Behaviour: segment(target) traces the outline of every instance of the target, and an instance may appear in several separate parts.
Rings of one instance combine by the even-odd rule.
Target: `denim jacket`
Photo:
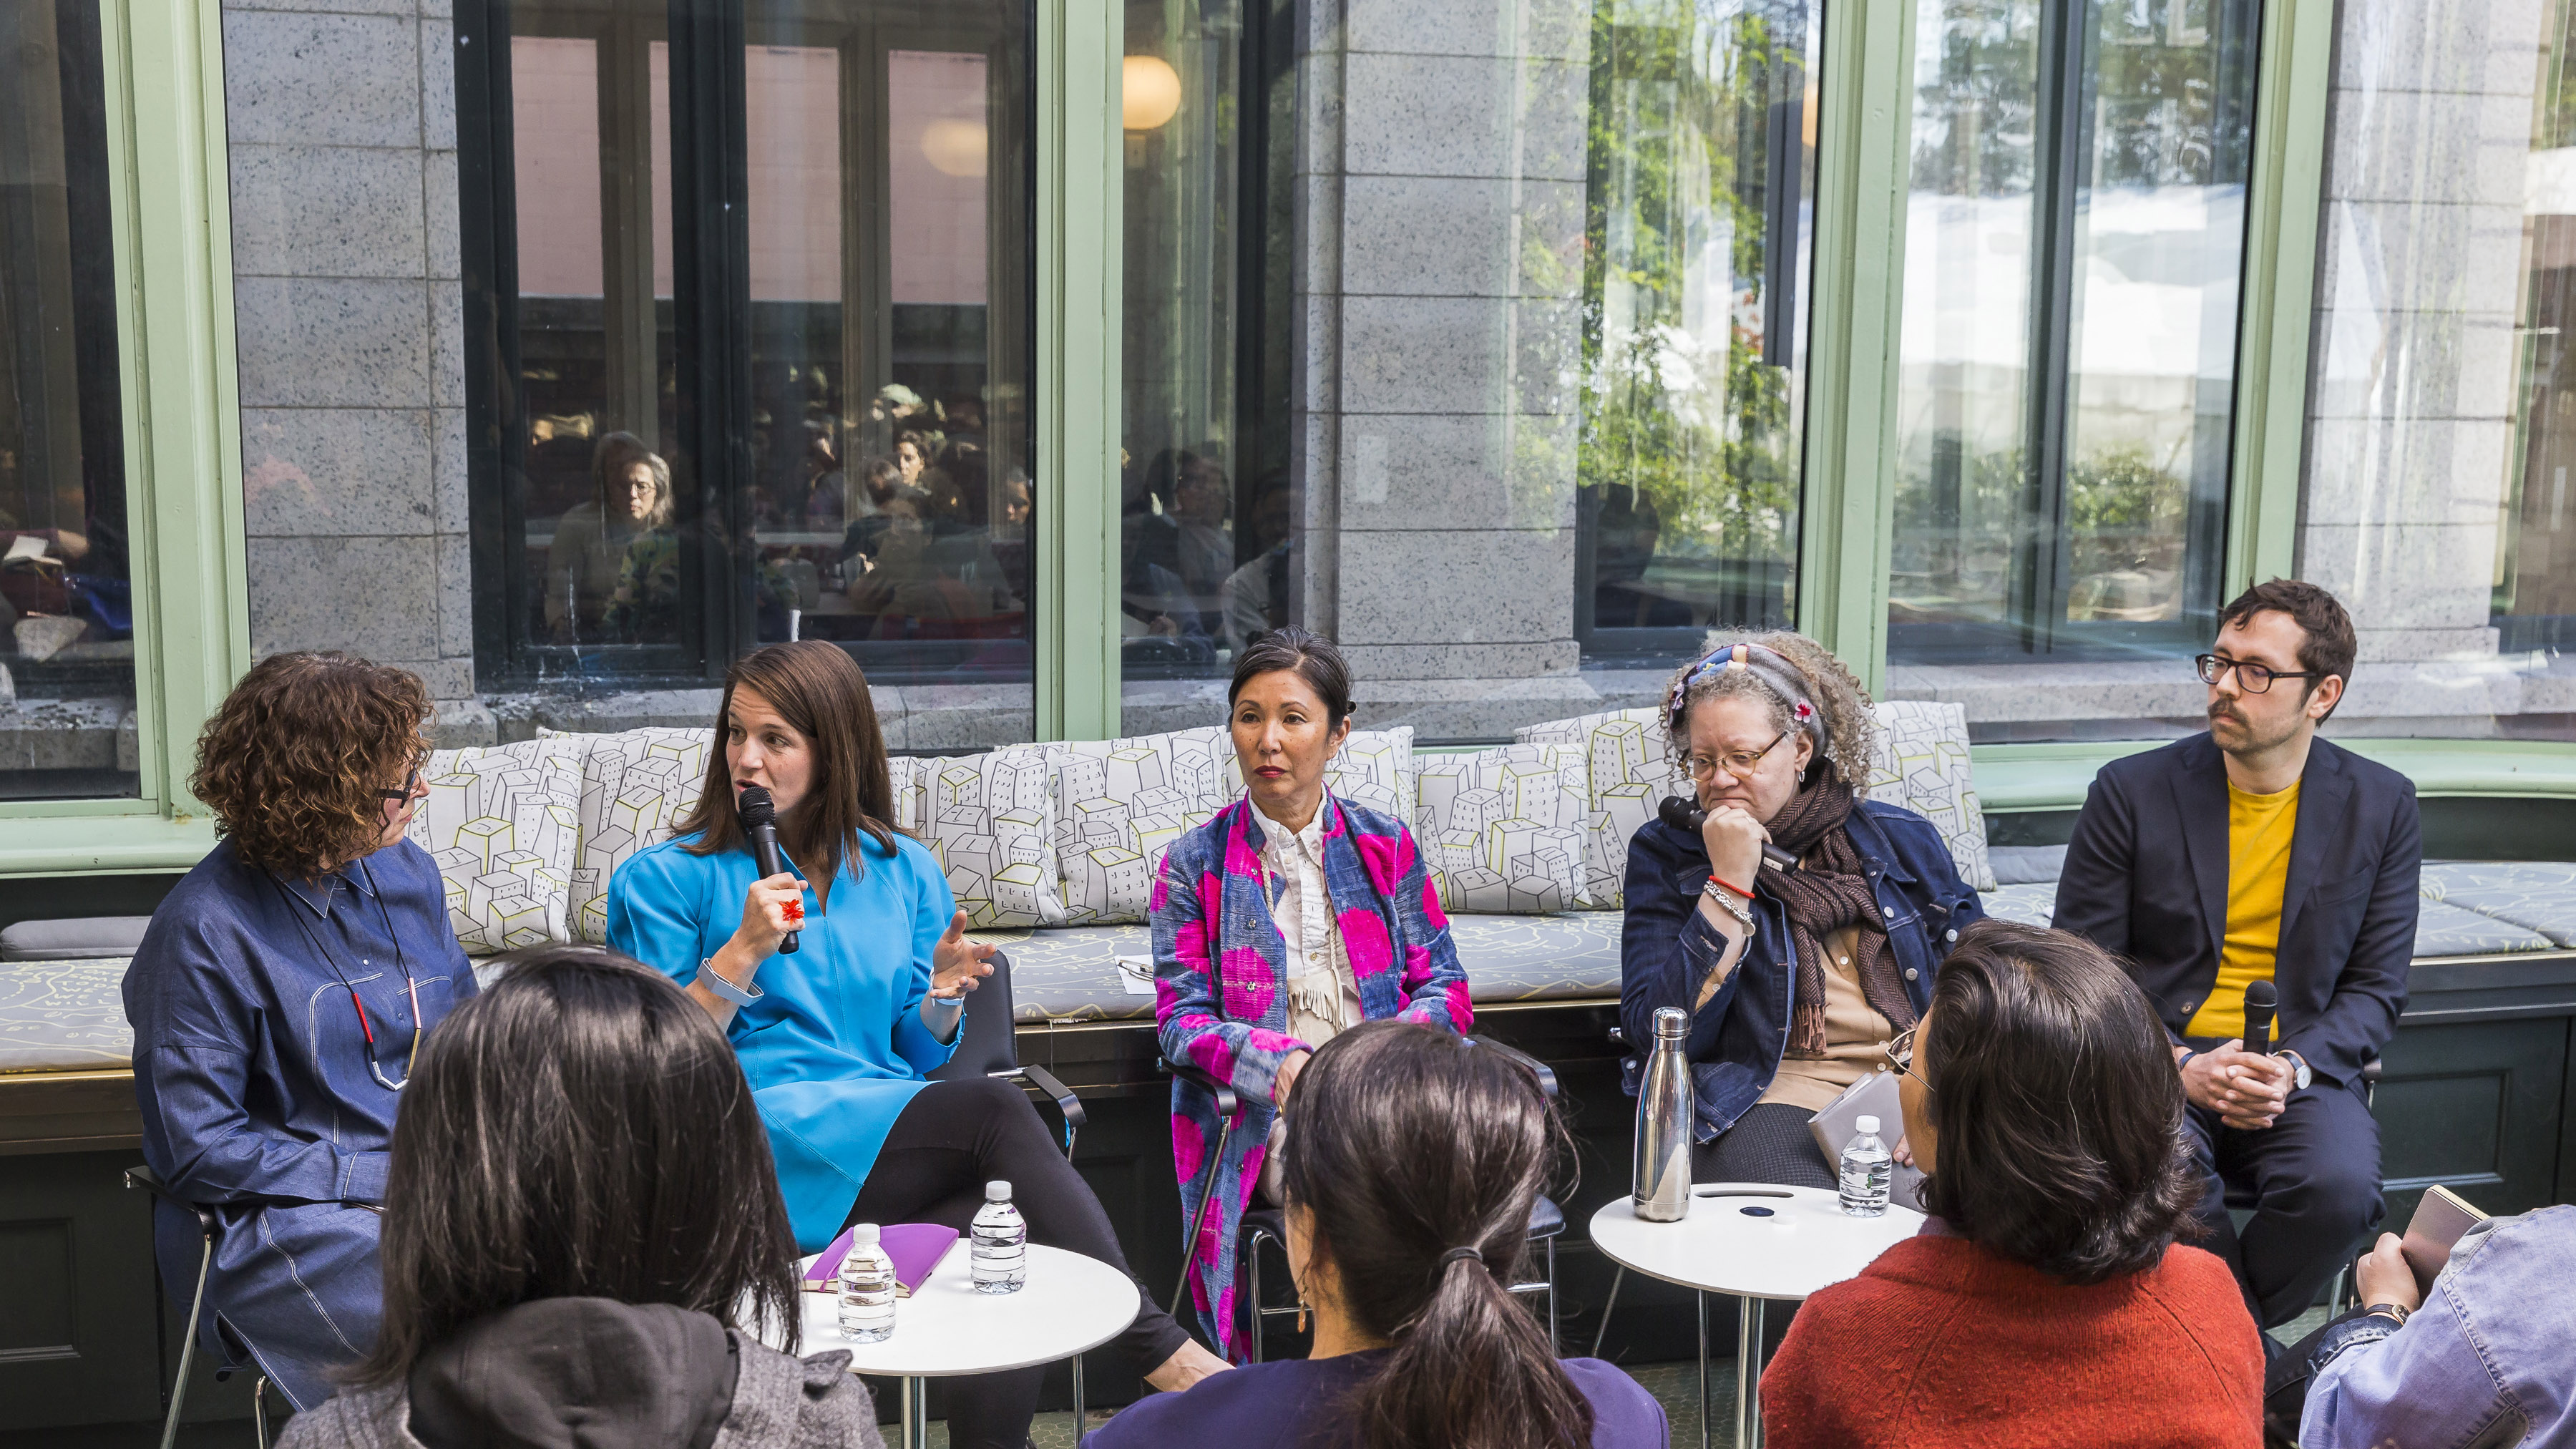
[[[1701,838],[1653,819],[1630,839],[1622,943],[1621,1023],[1632,1050],[1642,1052],[1652,1045],[1654,1012],[1668,1006],[1687,1010],[1728,944],[1696,907],[1711,870]],[[1684,1051],[1692,1066],[1696,1104],[1695,1141],[1706,1143],[1730,1128],[1768,1089],[1786,1049],[1797,973],[1785,907],[1757,879],[1754,935],[1729,978],[1694,1016]],[[1864,801],[1854,807],[1846,826],[1878,900],[1894,958],[1918,1013],[1930,1002],[1936,968],[1961,929],[1985,915],[1977,893],[1959,878],[1947,845],[1925,818],[1892,804]],[[1633,1057],[1624,1084],[1631,1096],[1638,1090]]]
[[[2576,1280],[2576,1206],[2561,1205],[2479,1223],[2462,1237],[2419,1311],[2392,1332],[2383,1317],[2356,1318],[2347,1334],[2328,1333],[2315,1351],[2320,1363],[2305,1400],[2299,1443],[2309,1449],[2395,1444],[2436,1449],[2500,1449],[2504,1446],[2565,1444],[2576,1434],[2576,1301],[2567,1290]]]

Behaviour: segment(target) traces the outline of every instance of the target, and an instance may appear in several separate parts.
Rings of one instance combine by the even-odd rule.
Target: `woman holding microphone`
[[[800,1251],[819,1251],[850,1222],[932,1221],[966,1232],[989,1179],[1008,1179],[1035,1240],[1126,1267],[1106,1217],[1016,1085],[984,1078],[932,1083],[925,1078],[953,1054],[965,994],[991,972],[992,947],[964,939],[965,918],[932,854],[887,823],[894,815],[887,754],[864,676],[838,645],[813,641],[764,646],[729,670],[702,796],[668,841],[638,853],[617,871],[608,894],[612,945],[669,974],[728,1032],[753,1090]],[[985,1375],[951,1400],[951,1444],[1016,1449],[1025,1441],[1043,1369]],[[1151,1385],[1175,1390],[1222,1366],[1147,1298],[1119,1343]],[[740,792],[756,786],[770,792],[787,871],[763,875],[740,820]],[[796,955],[777,951],[789,931],[801,937]]]

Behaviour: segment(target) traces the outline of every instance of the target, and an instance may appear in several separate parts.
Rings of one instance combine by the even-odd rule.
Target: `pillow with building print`
[[[1878,727],[1866,798],[1896,804],[1926,817],[1942,835],[1962,881],[1981,892],[1997,889],[1979,797],[1974,789],[1967,722],[1962,704],[1907,700],[1877,703]]]
[[[1415,771],[1418,802],[1412,823],[1417,843],[1431,870],[1445,910],[1453,914],[1535,914],[1588,906],[1588,866],[1597,830],[1585,808],[1587,768],[1583,752],[1571,743],[1539,742],[1498,747],[1470,754],[1423,756]]]
[[[1054,803],[1050,787],[1050,746],[1021,745],[970,756],[910,758],[895,770],[898,825],[932,850],[972,925],[983,927],[1059,926],[1067,920],[1060,892]]]
[[[494,747],[433,751],[421,773],[429,789],[406,834],[433,857],[442,876],[451,927],[467,953],[478,955],[571,940],[571,888],[579,830],[583,751],[579,740],[555,737]]]
[[[1690,794],[1686,774],[1673,762],[1661,709],[1647,707],[1591,714],[1527,727],[1515,732],[1522,743],[1556,743],[1580,749],[1587,765],[1583,822],[1586,846],[1583,904],[1588,908],[1622,908],[1628,839],[1657,812],[1664,797]]]
[[[607,891],[616,869],[637,853],[668,838],[674,825],[694,809],[704,783],[715,732],[709,727],[648,727],[613,733],[562,733],[541,730],[539,739],[572,741],[583,748],[579,800],[580,850],[573,866],[570,899],[574,931],[580,940],[604,944],[607,939]]]

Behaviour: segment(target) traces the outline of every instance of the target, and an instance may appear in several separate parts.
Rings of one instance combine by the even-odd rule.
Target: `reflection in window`
[[[511,682],[705,680],[746,647],[797,636],[842,641],[876,681],[1028,680],[1027,289],[1017,97],[1024,16],[1013,8],[758,4],[735,35],[709,24],[670,34],[667,7],[640,0],[543,0],[511,8],[508,59],[510,177],[496,198],[493,233],[516,275],[490,314],[502,357],[498,390],[473,399],[493,436],[507,533],[525,540],[506,560],[477,559],[487,610],[508,618],[484,673]]]
[[[118,758],[118,733],[134,707],[135,667],[113,253],[98,6],[82,0],[0,5],[0,681],[0,714],[27,741],[0,774],[0,799],[133,796],[140,790],[137,772]]]
[[[1808,222],[1814,157],[1813,49],[1821,31],[1819,7],[1797,0],[1709,8],[1666,0],[1623,0],[1594,8],[1578,507],[1577,633],[1588,659],[1658,663],[1693,649],[1709,624],[1785,625],[1791,617],[1802,435]]]
[[[2212,630],[2223,545],[2257,6],[2249,0],[2092,0],[2076,6],[1925,0],[1919,5],[1899,411],[1900,451],[1889,638],[1897,693],[1926,681],[1901,666],[2138,660],[2139,679],[2189,684],[2183,660]],[[2025,699],[2027,734],[2060,734],[2099,705],[2070,698],[2063,707]],[[2005,729],[1970,706],[1983,738]],[[2172,698],[2187,713],[2196,691],[2177,688]]]

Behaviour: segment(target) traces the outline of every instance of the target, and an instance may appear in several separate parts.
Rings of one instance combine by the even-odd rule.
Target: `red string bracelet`
[[[1748,902],[1754,901],[1754,896],[1751,891],[1738,887],[1712,874],[1709,878],[1710,882],[1721,887]]]

